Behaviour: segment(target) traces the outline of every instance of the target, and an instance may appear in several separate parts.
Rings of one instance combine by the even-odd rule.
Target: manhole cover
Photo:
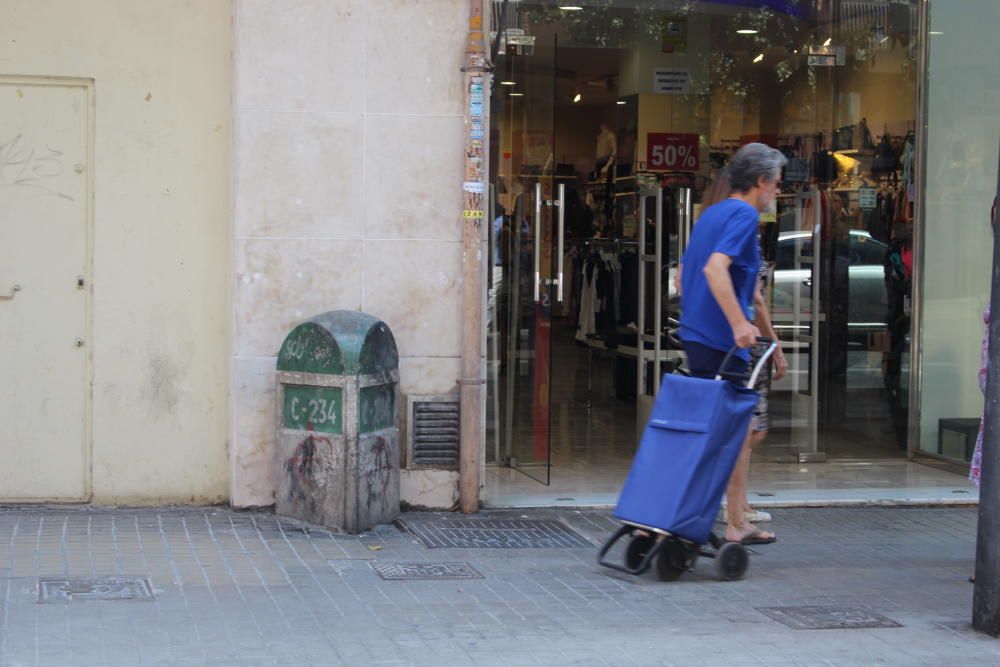
[[[89,579],[46,578],[38,581],[38,602],[42,603],[96,600],[152,600],[153,590],[148,578],[138,578],[107,577],[109,578]]]
[[[414,535],[428,548],[589,548],[593,545],[561,523],[553,520],[503,520],[481,519],[399,519],[399,525]]]
[[[775,620],[793,629],[849,629],[902,627],[902,625],[863,606],[799,606],[790,607],[756,608],[761,612]]]
[[[370,565],[383,580],[440,580],[463,579],[484,579],[482,575],[467,563],[463,562],[398,562],[370,561]]]

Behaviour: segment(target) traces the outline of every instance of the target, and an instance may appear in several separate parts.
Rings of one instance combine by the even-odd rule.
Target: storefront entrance
[[[497,50],[490,132],[491,175],[487,455],[496,488],[531,482],[580,493],[615,493],[622,483],[662,374],[683,368],[684,358],[675,331],[680,308],[671,279],[699,213],[704,190],[738,147],[754,140],[782,149],[789,160],[776,213],[761,218],[761,245],[772,276],[766,293],[791,371],[770,389],[771,435],[755,457],[761,470],[806,469],[816,483],[816,470],[881,470],[880,464],[906,455],[918,33],[917,2],[887,0],[588,2],[497,2],[493,14]]]

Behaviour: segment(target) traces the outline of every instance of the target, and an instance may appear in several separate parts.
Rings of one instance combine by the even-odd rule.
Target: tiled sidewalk
[[[969,630],[972,588],[966,581],[972,567],[976,514],[972,509],[791,509],[774,511],[778,544],[758,548],[745,581],[718,583],[708,560],[673,584],[661,583],[650,575],[634,578],[596,566],[596,547],[616,526],[607,513],[566,510],[495,511],[479,515],[494,520],[542,519],[559,521],[592,543],[594,547],[513,548],[425,547],[411,534],[389,525],[362,536],[339,536],[265,513],[243,513],[220,508],[114,510],[55,508],[0,508],[0,588],[4,597],[0,645],[1,665],[250,665],[295,664],[350,665],[635,665],[1000,664],[1000,643]],[[902,626],[874,629],[797,630],[789,628],[756,608],[860,605]],[[65,600],[66,580],[114,578],[149,579],[153,599]],[[383,575],[435,574],[419,567],[392,567],[387,563],[466,563],[446,571],[454,575],[483,575],[477,579],[384,580],[372,566],[373,559],[385,563]],[[45,589],[57,599],[39,602],[39,579],[52,579]],[[106,595],[142,595],[140,588],[114,587]],[[416,521],[432,515],[403,515]]]

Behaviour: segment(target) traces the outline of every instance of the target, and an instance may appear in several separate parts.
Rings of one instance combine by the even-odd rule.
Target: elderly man
[[[753,323],[757,281],[761,260],[758,237],[760,213],[772,209],[779,191],[781,170],[787,159],[778,151],[763,144],[751,143],[738,150],[729,165],[730,197],[706,209],[694,227],[691,239],[682,261],[680,333],[692,377],[715,378],[727,353],[734,345],[741,349],[725,371],[742,375],[748,368],[749,350],[761,333]],[[725,539],[750,544],[763,544],[776,541],[774,534],[760,529],[748,522],[743,511],[728,511]],[[748,468],[752,435],[748,431],[740,458],[734,469],[727,492],[727,508],[744,508],[747,504]]]

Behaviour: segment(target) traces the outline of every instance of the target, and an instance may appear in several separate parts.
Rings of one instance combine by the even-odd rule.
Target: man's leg
[[[749,464],[752,448],[753,433],[748,429],[741,452],[733,471],[727,490],[727,526],[724,537],[728,541],[739,541],[755,533],[755,537],[766,539],[773,538],[773,534],[767,531],[760,530],[746,520],[745,512],[741,510],[748,504],[748,490]]]

